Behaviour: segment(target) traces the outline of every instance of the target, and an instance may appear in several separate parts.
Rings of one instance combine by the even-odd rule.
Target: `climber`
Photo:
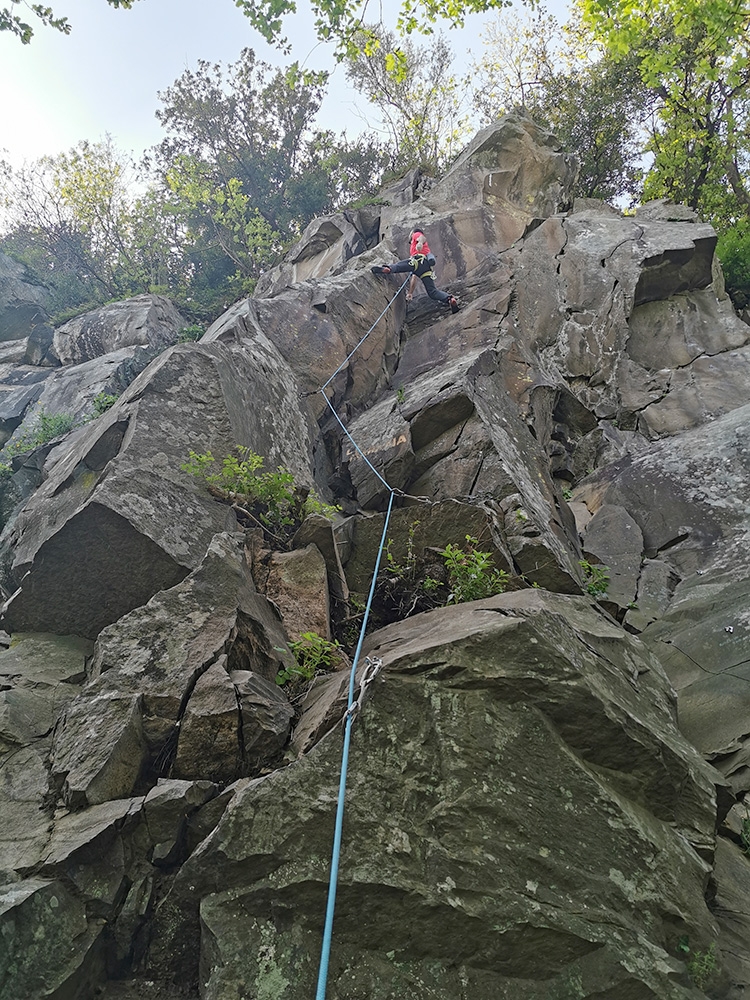
[[[409,256],[412,257],[419,253],[425,255],[432,269],[434,269],[436,264],[436,259],[430,250],[426,237],[421,229],[415,227],[410,234],[410,245]],[[411,301],[416,287],[417,279],[417,274],[412,274],[406,294],[406,300]]]
[[[372,266],[371,270],[375,274],[412,273],[409,289],[407,293],[407,301],[410,297],[417,277],[421,279],[429,297],[449,307],[453,313],[458,312],[459,306],[455,296],[449,294],[437,288],[434,281],[434,273],[432,269],[435,263],[435,257],[430,251],[425,237],[421,230],[415,228],[410,235],[410,256],[408,260],[403,260],[391,265]]]

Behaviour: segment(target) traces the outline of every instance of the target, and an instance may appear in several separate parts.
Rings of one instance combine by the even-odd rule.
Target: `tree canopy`
[[[315,31],[320,41],[333,41],[340,57],[356,55],[367,13],[369,0],[310,0],[310,7],[315,19]],[[512,0],[401,0],[397,21],[398,34],[409,34],[414,30],[431,33],[436,22],[443,21],[452,26],[463,26],[466,15],[509,6]],[[298,0],[234,0],[234,4],[248,19],[250,23],[267,41],[289,51],[284,33],[286,21],[298,11]],[[67,34],[72,29],[67,17],[56,17],[51,7],[22,0],[9,0],[10,6],[0,7],[0,31],[10,30],[27,45],[33,37],[35,24],[41,23]],[[130,9],[136,0],[105,0],[112,7]],[[32,21],[24,20],[32,14]]]
[[[438,172],[453,158],[470,131],[463,90],[452,71],[453,53],[442,34],[432,38],[429,45],[421,46],[408,39],[399,44],[396,36],[380,24],[363,29],[356,55],[347,59],[346,78],[377,108],[380,118],[380,130],[385,136],[391,171],[398,173],[418,164],[430,172]]]
[[[29,44],[34,34],[34,28],[39,23],[53,28],[65,34],[71,33],[71,25],[66,17],[56,17],[52,9],[44,4],[30,3],[26,0],[9,0],[11,7],[0,7],[0,31],[10,31],[18,37],[22,43]],[[131,8],[136,0],[106,0],[113,8]],[[31,14],[37,20],[32,23],[24,19]]]
[[[746,182],[750,141],[750,0],[658,0],[646,8],[624,0],[578,0],[585,21],[612,60],[634,59],[642,81],[655,94],[655,114],[647,149],[654,157],[644,188],[644,197],[667,196],[699,210],[706,217],[728,222],[749,212],[750,196]]]
[[[137,169],[108,139],[98,143],[82,142],[68,152],[16,169],[0,163],[0,203],[5,215],[0,248],[25,263],[53,292],[53,310],[58,317],[80,306],[147,291],[169,291],[192,317],[207,321],[252,289],[259,275],[274,264],[314,215],[329,212],[375,191],[389,156],[373,136],[365,134],[352,141],[315,127],[315,119],[327,85],[326,73],[302,72],[296,63],[282,69],[267,66],[249,48],[228,68],[201,62],[160,95],[163,108],[157,113],[167,135]]]

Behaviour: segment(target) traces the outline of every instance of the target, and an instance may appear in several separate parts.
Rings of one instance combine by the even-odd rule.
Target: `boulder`
[[[143,294],[133,298],[103,306],[77,317],[55,330],[52,344],[38,363],[54,365],[80,364],[127,347],[143,346],[157,353],[176,343],[182,330],[187,324],[170,300],[160,295]]]
[[[67,805],[75,809],[132,795],[135,789],[169,774],[173,764],[175,778],[227,782],[262,766],[253,749],[253,718],[244,703],[244,686],[232,681],[232,671],[249,669],[268,682],[263,693],[272,700],[276,739],[271,749],[261,741],[262,751],[272,756],[286,740],[293,711],[273,683],[280,668],[293,662],[279,621],[267,599],[256,593],[236,536],[218,535],[212,540],[203,563],[180,584],[153,597],[146,606],[129,613],[103,631],[97,641],[89,679],[76,700],[67,707],[57,727],[51,757],[51,772]]]
[[[299,241],[286,255],[282,264],[261,276],[255,290],[255,297],[269,297],[296,283],[318,278],[328,273],[335,273],[347,261],[373,246],[377,241],[378,233],[379,211],[376,205],[367,209],[351,210],[314,220],[308,225]]]
[[[572,200],[572,188],[577,172],[577,162],[573,156],[564,152],[558,140],[538,127],[525,115],[513,112],[478,133],[459,155],[446,175],[429,191],[424,200],[434,211],[451,211],[458,204],[464,209],[487,204],[496,212],[527,219],[552,215]]]
[[[607,576],[606,601],[626,609],[634,601],[640,574],[643,539],[639,526],[625,508],[615,505],[603,504],[586,526],[582,542],[584,557],[593,563],[602,565]]]
[[[42,417],[63,417],[69,419],[73,426],[80,426],[98,416],[95,400],[102,395],[118,396],[154,358],[154,352],[137,346],[125,348],[80,364],[72,365],[60,370],[44,373],[50,376],[32,384],[9,388],[0,397],[0,433],[6,432],[5,455],[12,455],[28,451],[39,435]]]
[[[88,921],[85,901],[67,887],[63,880],[32,879],[0,887],[0,996],[5,1000],[38,1000],[43,997],[83,996],[86,990],[92,990],[104,972],[104,948],[105,920]]]
[[[25,634],[16,636],[11,646],[0,651],[0,824],[0,869],[12,871],[29,871],[39,864],[48,840],[51,826],[49,814],[43,808],[49,799],[48,754],[55,724],[60,713],[78,694],[85,675],[85,662],[92,652],[92,643],[74,636]]]
[[[713,838],[714,808],[713,773],[676,729],[670,687],[656,660],[582,599],[523,592],[416,617],[374,636],[369,652],[385,662],[353,731],[346,827],[336,905],[336,929],[328,974],[329,989],[336,995],[359,991],[375,1000],[401,992],[413,997],[454,998],[469,986],[472,996],[533,998],[564,991],[574,981],[579,998],[624,995],[686,1000],[692,993],[683,965],[675,956],[678,937],[687,932],[694,946],[715,939],[716,928],[703,896]],[[206,998],[280,991],[291,1000],[311,994],[315,986],[341,741],[335,731],[288,768],[239,787],[217,828],[184,865],[158,912],[150,962],[164,962],[177,982],[188,982],[200,938],[202,990]],[[409,766],[408,789],[393,790],[393,767]]]
[[[235,305],[212,325],[202,339],[202,343],[238,344],[262,364],[258,341],[270,340],[294,373],[310,409],[316,418],[327,412],[327,406],[320,389],[330,381],[326,395],[337,403],[345,392],[355,405],[361,405],[370,400],[385,378],[398,353],[399,333],[403,321],[404,305],[400,299],[382,318],[355,353],[356,347],[396,292],[385,279],[370,272],[369,265],[377,262],[371,252],[361,255],[347,264],[343,272],[288,287],[273,297],[245,300]],[[276,404],[286,397],[279,396]]]
[[[218,458],[232,454],[237,445],[248,446],[266,459],[268,469],[284,464],[302,485],[311,484],[308,422],[295,403],[295,382],[287,366],[267,342],[266,364],[220,344],[180,345],[163,354],[136,379],[112,408],[71,440],[46,480],[20,513],[5,543],[13,551],[12,582],[18,588],[3,611],[4,627],[11,632],[43,629],[94,637],[108,624],[147,601],[155,592],[172,587],[199,565],[214,534],[236,524],[230,508],[212,499],[205,487],[181,469],[191,450],[202,453],[212,450]],[[280,396],[287,400],[283,416],[277,416],[276,401]]]
[[[330,639],[330,603],[326,562],[316,545],[310,544],[303,549],[296,549],[289,552],[275,552],[271,556],[264,594],[279,608],[290,640],[297,641],[304,632],[313,632],[326,639]]]

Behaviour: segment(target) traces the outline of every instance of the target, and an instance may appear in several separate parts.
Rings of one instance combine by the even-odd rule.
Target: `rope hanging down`
[[[347,709],[344,721],[344,736],[331,865],[325,921],[316,996],[316,1000],[325,1000],[341,846],[347,774],[352,725],[364,697],[367,686],[373,681],[382,663],[378,660],[365,659],[366,669],[360,684],[360,700],[355,699],[356,673],[367,626],[381,560],[385,545],[395,492],[360,449],[342,422],[325,392],[332,380],[346,365],[388,310],[408,282],[408,277],[358,344],[319,390],[338,423],[358,453],[389,492],[389,500],[362,623],[350,673]]]

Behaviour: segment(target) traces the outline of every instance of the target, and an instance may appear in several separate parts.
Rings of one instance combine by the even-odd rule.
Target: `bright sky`
[[[57,16],[67,16],[74,29],[67,37],[38,23],[31,43],[25,46],[9,32],[0,32],[0,154],[17,166],[27,160],[69,149],[82,139],[96,141],[109,132],[120,149],[138,154],[164,137],[153,112],[160,106],[157,93],[166,89],[188,68],[194,68],[199,59],[226,64],[237,60],[243,47],[253,47],[259,57],[272,64],[286,65],[295,58],[308,68],[335,70],[319,120],[321,126],[354,134],[364,127],[360,111],[368,106],[362,97],[349,88],[342,67],[336,67],[327,48],[315,42],[312,20],[301,0],[300,9],[287,30],[294,49],[288,57],[268,47],[230,0],[139,0],[131,10],[114,9],[103,0],[48,0]],[[480,32],[485,19],[474,14],[462,32],[447,34],[454,50],[465,54],[470,47],[477,57],[481,50]],[[546,5],[552,11],[564,9],[567,0],[553,0]]]

